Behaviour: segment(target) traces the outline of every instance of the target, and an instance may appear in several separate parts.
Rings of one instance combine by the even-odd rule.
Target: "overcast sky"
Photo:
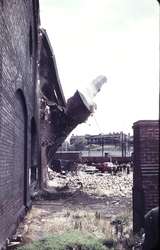
[[[60,79],[66,100],[72,96],[76,90],[86,86],[96,77],[101,74],[105,75],[108,80],[96,97],[97,109],[93,117],[89,118],[86,123],[78,126],[72,133],[79,135],[82,134],[94,134],[124,131],[125,133],[132,132],[132,126],[135,121],[146,119],[158,119],[159,113],[159,3],[155,0],[40,0],[40,4],[41,26],[46,29],[55,54]]]

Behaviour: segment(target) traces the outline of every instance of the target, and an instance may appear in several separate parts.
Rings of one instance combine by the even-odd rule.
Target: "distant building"
[[[71,145],[75,144],[82,143],[85,145],[87,144],[87,141],[85,136],[76,136],[72,135],[70,138],[70,143]]]
[[[134,123],[133,127],[134,133],[134,152],[133,156],[134,160],[133,185],[133,228],[135,232],[139,232],[140,228],[144,226],[144,215],[151,209],[159,205],[159,200],[159,121],[153,120],[138,121]]]
[[[86,136],[87,144],[94,144],[101,145],[102,143],[104,144],[108,144],[112,145],[118,143],[120,143],[120,133],[117,133],[113,134],[106,134],[92,135]]]
[[[127,143],[131,145],[133,144],[133,136],[130,136],[130,134],[127,135],[122,132],[118,133],[111,133],[107,134],[91,135],[86,135],[85,138],[87,140],[87,144],[94,144],[101,145],[103,143],[105,145],[119,145],[125,141]]]
[[[125,134],[122,132],[118,133],[114,133],[104,134],[92,135],[76,136],[72,135],[70,139],[70,144],[74,146],[75,145],[81,143],[82,143],[86,146],[87,144],[89,148],[90,145],[95,145],[99,146],[104,147],[103,150],[105,151],[109,150],[108,154],[109,153],[111,153],[111,155],[116,155],[124,157],[129,156],[131,156],[131,154],[133,150],[133,136],[132,136],[129,134]],[[91,150],[90,155],[97,155],[96,151]],[[89,149],[85,149],[83,150],[87,150]],[[105,147],[109,146],[108,147],[108,148]]]

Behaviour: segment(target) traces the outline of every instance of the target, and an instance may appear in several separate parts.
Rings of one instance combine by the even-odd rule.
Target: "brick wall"
[[[134,134],[134,162],[133,185],[133,224],[135,232],[139,230],[144,224],[144,216],[148,211],[154,207],[158,206],[159,202],[159,122],[150,120],[151,121],[139,121],[133,124]]]
[[[29,178],[29,169],[31,165],[31,120],[36,120],[35,114],[36,106],[35,89],[36,91],[36,77],[37,37],[38,11],[36,14],[36,9],[38,6],[38,1],[15,0],[11,1],[0,1],[0,105],[0,188],[0,250],[6,238],[12,234],[15,229],[20,218],[24,215],[26,207],[30,207]]]

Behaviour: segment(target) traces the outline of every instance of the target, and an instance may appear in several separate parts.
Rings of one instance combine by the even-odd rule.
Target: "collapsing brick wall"
[[[79,124],[85,122],[89,115],[93,112],[95,108],[95,104],[92,100],[100,90],[102,86],[107,80],[105,76],[99,76],[95,79],[92,82],[88,88],[88,93],[82,93],[77,90],[73,96],[69,98],[66,103],[60,82],[54,53],[47,34],[43,28],[38,31],[40,32],[39,47],[40,48],[39,55],[39,71],[40,87],[41,101],[40,110],[41,152],[41,164],[42,168],[41,183],[41,188],[46,187],[47,183],[47,172],[48,166],[52,166],[52,161],[54,160],[54,156],[57,150],[61,145],[72,130]]]
[[[159,158],[159,122],[154,120],[148,120],[144,121],[139,121],[133,124],[134,136],[134,161],[133,184],[133,228],[134,232],[139,232],[140,228],[144,226],[144,215],[151,209],[159,205],[159,200]]]

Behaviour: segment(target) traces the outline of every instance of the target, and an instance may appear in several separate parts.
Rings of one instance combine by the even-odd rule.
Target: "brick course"
[[[36,109],[36,82],[37,36],[38,29],[37,25],[38,21],[38,9],[36,14],[36,9],[38,6],[38,1],[33,1],[16,0],[12,1],[0,1],[0,250],[7,237],[11,235],[15,229],[19,220],[24,214],[26,208],[30,206],[29,181],[28,173],[31,166],[31,119],[37,120],[35,113]]]
[[[144,226],[144,215],[151,209],[159,205],[159,200],[159,121],[148,120],[150,121],[139,121],[135,123],[133,127],[134,131],[134,163],[133,186],[133,228],[136,233],[140,228]]]

